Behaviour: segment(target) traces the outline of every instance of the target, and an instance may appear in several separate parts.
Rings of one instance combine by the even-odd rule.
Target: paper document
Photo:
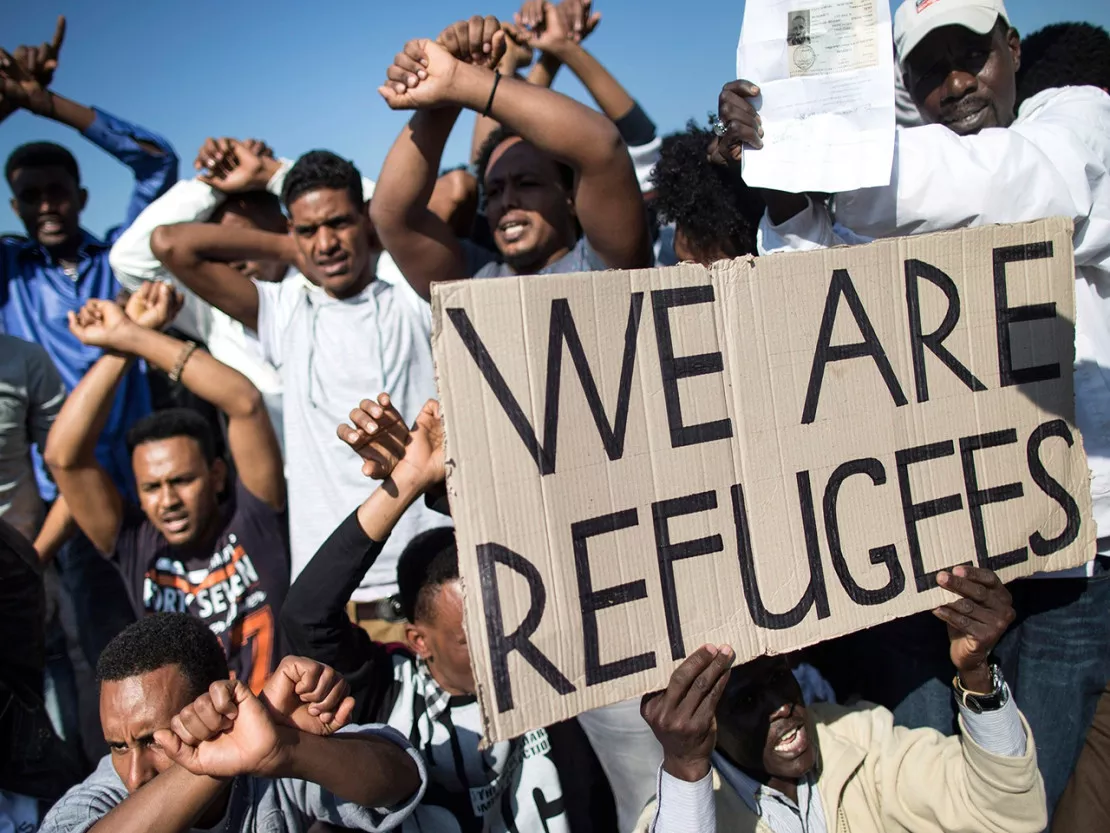
[[[759,85],[762,95],[753,102],[761,117],[764,131],[763,149],[743,148],[743,175],[748,185],[785,191],[831,193],[889,184],[893,159],[895,118],[894,64],[890,12],[887,0],[747,0],[737,55],[737,76]]]

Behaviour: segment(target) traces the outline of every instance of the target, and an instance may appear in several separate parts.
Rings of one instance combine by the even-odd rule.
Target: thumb
[[[198,751],[193,747],[186,745],[174,731],[167,729],[161,729],[154,732],[154,738],[168,758],[186,769],[190,769],[190,765],[194,762]]]

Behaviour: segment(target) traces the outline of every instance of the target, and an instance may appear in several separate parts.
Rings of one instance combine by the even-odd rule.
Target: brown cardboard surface
[[[1050,220],[878,242],[872,245],[666,269],[457,282],[438,286],[433,293],[434,349],[447,438],[448,484],[465,589],[467,634],[490,742],[665,686],[674,667],[701,643],[730,643],[741,661],[765,653],[780,653],[942,604],[951,596],[935,586],[935,572],[964,562],[993,567],[1006,579],[1083,564],[1094,554],[1087,462],[1073,421],[1074,277],[1070,221]]]

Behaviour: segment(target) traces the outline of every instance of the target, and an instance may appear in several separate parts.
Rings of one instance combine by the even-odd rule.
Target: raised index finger
[[[64,15],[59,15],[57,22],[55,31],[51,45],[51,50],[55,58],[60,51],[63,43],[66,31],[66,19]]]

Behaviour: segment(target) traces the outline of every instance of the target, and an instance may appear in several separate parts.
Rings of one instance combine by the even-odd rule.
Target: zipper
[[[837,822],[837,833],[850,833],[846,817],[843,806],[838,807]]]

